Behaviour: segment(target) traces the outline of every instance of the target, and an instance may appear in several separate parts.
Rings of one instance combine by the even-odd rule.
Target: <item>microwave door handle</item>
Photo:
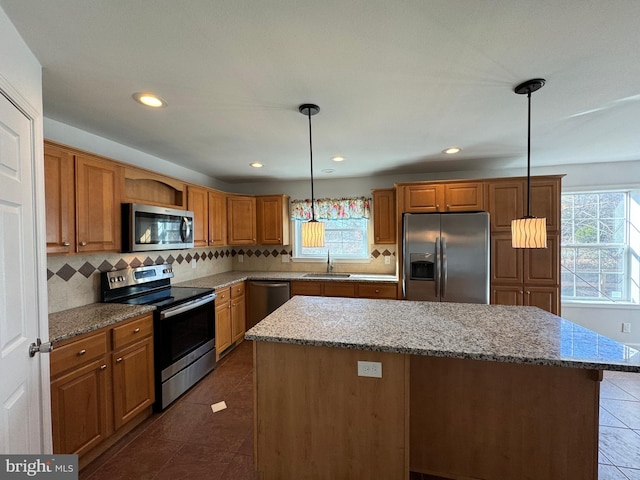
[[[444,300],[445,297],[445,292],[447,284],[448,275],[447,268],[447,253],[446,238],[442,237],[441,255],[442,259],[442,274],[441,291],[441,295]]]
[[[440,261],[440,239],[438,236],[435,241],[435,260],[433,264],[434,265],[435,295],[436,299],[439,299],[440,295],[440,267],[439,269]]]
[[[182,217],[182,222],[181,233],[182,241],[185,242],[187,241],[191,234],[191,230],[188,217]]]

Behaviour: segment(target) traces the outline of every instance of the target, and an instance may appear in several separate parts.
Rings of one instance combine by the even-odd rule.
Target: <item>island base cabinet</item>
[[[499,480],[507,479],[534,480],[597,480],[599,393],[601,372],[593,370],[434,357],[412,356],[410,371],[410,470],[444,478]]]
[[[405,480],[409,477],[408,462],[408,357],[398,354],[265,342],[254,342],[255,430],[255,457],[260,480],[365,479]],[[357,361],[382,362],[383,378],[359,377],[357,371]]]

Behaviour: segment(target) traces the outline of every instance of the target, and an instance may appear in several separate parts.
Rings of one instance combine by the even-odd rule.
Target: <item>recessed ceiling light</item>
[[[167,103],[162,99],[154,94],[148,93],[134,93],[133,96],[134,100],[146,106],[155,108],[166,107]]]
[[[327,168],[328,169],[323,169],[322,172],[329,174],[334,173],[335,171],[335,169]]]
[[[259,162],[253,162],[249,164],[250,166],[255,168],[259,168],[263,167],[263,164]]]
[[[346,159],[342,156],[338,155],[331,158],[334,162],[341,162],[345,160]]]
[[[448,154],[454,154],[458,153],[463,149],[459,147],[450,147],[442,151],[443,153]]]

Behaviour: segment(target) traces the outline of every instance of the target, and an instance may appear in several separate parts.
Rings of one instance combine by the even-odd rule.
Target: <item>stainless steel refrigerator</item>
[[[405,213],[403,217],[403,284],[404,298],[408,300],[417,300],[489,304],[490,262],[489,214],[485,212],[477,213]]]

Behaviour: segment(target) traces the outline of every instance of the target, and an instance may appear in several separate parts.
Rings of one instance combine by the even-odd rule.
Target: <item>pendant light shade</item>
[[[304,104],[299,106],[299,111],[308,117],[309,129],[310,160],[311,194],[312,219],[301,225],[302,243],[302,247],[323,247],[325,242],[325,227],[324,223],[317,221],[315,217],[315,203],[314,194],[313,171],[313,158],[312,139],[311,116],[319,113],[320,109],[317,105],[311,104]]]
[[[511,226],[512,234],[512,248],[525,248],[530,249],[547,248],[546,218],[536,218],[531,215],[530,201],[531,191],[530,159],[531,131],[531,93],[536,91],[543,87],[546,81],[543,79],[539,78],[526,81],[514,88],[515,94],[526,94],[528,98],[528,133],[527,156],[527,211],[526,216],[520,219],[512,220]]]

